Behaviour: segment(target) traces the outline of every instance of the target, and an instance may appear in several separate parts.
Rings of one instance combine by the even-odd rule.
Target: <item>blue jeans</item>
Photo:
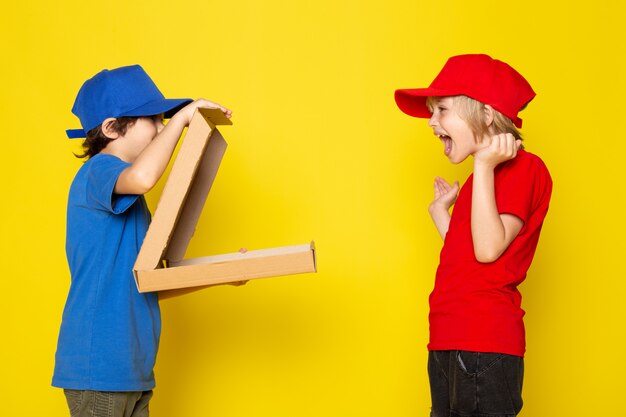
[[[521,395],[524,369],[523,358],[506,354],[474,352],[454,350],[450,351],[429,351],[428,370],[431,390],[432,406],[431,417],[515,417],[521,409],[523,404]]]

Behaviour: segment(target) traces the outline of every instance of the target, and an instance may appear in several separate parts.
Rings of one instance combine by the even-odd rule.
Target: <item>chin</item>
[[[467,159],[467,156],[460,158],[462,157],[456,157],[452,155],[449,155],[448,158],[451,163],[455,165],[459,164],[463,162]]]

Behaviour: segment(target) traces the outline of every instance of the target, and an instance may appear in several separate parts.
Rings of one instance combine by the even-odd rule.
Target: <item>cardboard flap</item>
[[[164,291],[186,288],[204,288],[208,285],[217,285],[271,277],[316,272],[316,259],[314,246],[312,242],[310,244],[259,250],[242,253],[235,253],[183,260],[173,266],[154,270],[136,271],[139,292]]]
[[[220,109],[198,108],[194,116],[196,116],[198,112],[204,118],[206,122],[215,125],[232,125],[232,121],[224,115],[224,114]]]
[[[158,268],[165,256],[178,261],[182,258],[192,236],[207,196],[215,177],[227,145],[224,139],[214,126],[218,124],[233,124],[219,109],[198,109],[192,119],[160,198],[151,223],[135,263],[134,270],[150,270]]]
[[[227,144],[220,132],[216,128],[212,133],[189,189],[185,203],[181,211],[179,219],[175,226],[168,246],[163,258],[169,261],[179,261],[183,259],[187,248],[194,233],[209,192],[216,176],[221,161],[226,150]]]

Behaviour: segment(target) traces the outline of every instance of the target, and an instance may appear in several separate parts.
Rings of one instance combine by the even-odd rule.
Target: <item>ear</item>
[[[111,139],[116,139],[120,136],[118,132],[117,132],[112,128],[112,124],[117,119],[113,118],[108,118],[103,121],[101,129],[102,131],[105,136]]]
[[[484,105],[484,120],[487,127],[491,127],[492,124],[494,119],[494,109],[489,105]]]

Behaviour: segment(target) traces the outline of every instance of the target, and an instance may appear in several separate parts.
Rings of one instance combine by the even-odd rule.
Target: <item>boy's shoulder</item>
[[[84,162],[76,173],[72,183],[72,188],[85,186],[100,187],[110,182],[112,177],[116,179],[119,175],[129,164],[116,156],[109,154],[98,153]]]
[[[86,210],[92,210],[101,214],[106,213],[120,214],[127,211],[138,199],[138,195],[130,194],[115,194],[115,185],[119,176],[130,164],[114,155],[106,154],[96,154],[84,163],[76,174],[69,189],[68,204],[68,210],[78,209],[82,214]]]
[[[87,160],[84,165],[90,164],[108,164],[120,162],[122,163],[126,163],[117,156],[109,153],[100,152]]]
[[[545,165],[545,164],[542,159],[538,155],[528,151],[524,149],[521,150],[517,152],[519,157],[521,154],[522,159],[525,159],[529,161],[529,163]]]
[[[547,174],[548,170],[544,161],[537,155],[526,150],[518,150],[517,156],[503,165],[505,167],[509,167],[510,170],[541,171],[545,171]]]
[[[521,193],[523,189],[532,190],[533,195],[540,196],[549,200],[552,188],[552,179],[548,169],[544,162],[538,155],[524,150],[520,150],[515,158],[504,163],[497,168],[495,181],[497,186],[501,189],[511,189]]]
[[[110,167],[125,167],[131,164],[124,161],[115,155],[103,153],[98,153],[90,158],[82,164],[78,172],[87,172],[87,171],[104,169],[105,170]]]

